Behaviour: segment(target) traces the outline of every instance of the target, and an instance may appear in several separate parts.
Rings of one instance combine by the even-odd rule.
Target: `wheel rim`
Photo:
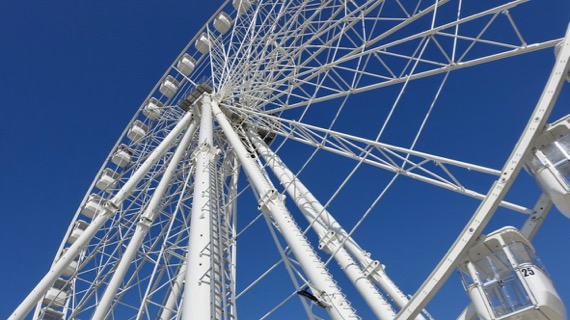
[[[324,203],[328,203],[328,199],[332,197],[330,195],[335,193],[336,187],[344,181],[344,177],[349,176],[352,169],[358,161],[355,162],[354,160],[348,161],[345,159],[335,160],[329,155],[322,156],[322,152],[316,152],[313,159],[312,154],[316,151],[314,141],[312,144],[314,145],[307,147],[300,147],[299,144],[295,144],[292,142],[296,139],[298,143],[302,139],[309,140],[308,137],[307,130],[312,129],[314,132],[318,130],[315,128],[310,128],[304,125],[298,124],[299,123],[305,123],[319,127],[324,128],[325,130],[321,130],[321,135],[325,134],[325,133],[326,129],[330,128],[327,137],[337,135],[337,137],[341,136],[336,133],[340,131],[335,129],[336,127],[343,128],[340,132],[343,133],[356,134],[360,137],[367,137],[371,144],[379,135],[382,138],[384,138],[387,134],[388,138],[382,139],[379,141],[385,141],[391,144],[391,136],[393,140],[407,132],[407,130],[401,131],[403,130],[399,128],[385,127],[388,129],[382,129],[382,125],[370,126],[366,125],[358,126],[361,128],[356,128],[356,133],[350,133],[345,129],[348,124],[352,123],[353,127],[356,122],[361,123],[371,119],[379,117],[377,114],[371,113],[360,115],[356,107],[351,108],[355,110],[350,110],[351,107],[348,105],[345,107],[343,100],[343,96],[338,97],[337,107],[335,108],[333,112],[328,112],[328,118],[324,120],[323,114],[317,109],[321,109],[323,104],[327,104],[327,102],[320,102],[319,98],[325,99],[320,96],[313,99],[302,98],[302,94],[298,93],[304,90],[299,90],[289,95],[289,103],[293,105],[298,105],[302,106],[298,109],[283,110],[281,104],[271,104],[272,100],[265,97],[262,93],[266,93],[262,89],[266,88],[262,82],[258,79],[253,78],[254,80],[245,78],[239,82],[252,83],[258,82],[262,84],[260,84],[256,87],[242,87],[237,90],[235,85],[228,84],[229,79],[234,79],[235,77],[226,76],[226,78],[221,77],[216,80],[215,77],[211,81],[214,93],[223,93],[224,99],[220,98],[220,104],[228,109],[233,110],[238,110],[241,118],[247,118],[250,123],[254,126],[258,126],[260,122],[263,124],[262,119],[273,119],[272,116],[267,117],[267,114],[273,115],[276,111],[275,107],[271,107],[272,105],[278,108],[282,108],[276,112],[280,112],[279,117],[284,120],[279,123],[280,129],[276,131],[277,137],[272,146],[276,150],[277,150],[283,154],[283,158],[286,155],[290,157],[290,158],[286,160],[288,164],[291,163],[294,168],[294,171],[301,171],[300,178],[304,181],[308,179],[303,176],[307,176],[309,180],[313,180],[318,181],[315,177],[317,176],[322,178],[322,172],[318,172],[323,169],[317,163],[326,163],[334,161],[337,161],[342,164],[338,167],[344,167],[345,171],[337,175],[329,174],[331,175],[330,179],[332,180],[336,177],[336,182],[330,184],[334,186],[331,190],[325,190],[321,191],[324,196],[324,200],[320,200]],[[162,98],[161,102],[167,107],[160,108],[164,112],[160,118],[147,127],[149,131],[146,132],[146,137],[152,137],[150,138],[146,138],[136,148],[133,143],[129,146],[134,150],[134,158],[139,160],[135,160],[135,163],[140,163],[160,141],[174,126],[177,122],[180,117],[185,113],[176,106],[168,107],[169,103],[172,104],[172,101],[176,101],[176,99],[181,97],[188,89],[184,87],[186,84],[187,88],[191,85],[187,78],[185,83],[179,73],[177,76],[175,70],[170,70],[166,73],[172,76],[176,75],[177,79],[181,84],[181,88],[177,91],[177,95],[171,100]],[[135,224],[137,220],[137,213],[141,212],[141,207],[144,206],[146,200],[140,200],[143,199],[148,199],[149,193],[145,190],[149,188],[154,186],[152,179],[148,179],[148,182],[146,186],[144,185],[138,188],[141,190],[138,198],[131,198],[134,199],[130,201],[131,205],[125,205],[126,209],[122,209],[117,217],[118,218],[112,218],[110,223],[106,225],[103,230],[103,235],[106,230],[110,231],[109,237],[111,244],[105,244],[107,250],[113,251],[118,249],[113,239],[124,241],[128,243],[129,237],[128,235],[111,235],[117,232],[125,233],[133,232]],[[337,197],[335,194],[334,199],[331,199],[330,210],[335,212],[353,210],[358,212],[365,213],[369,211],[372,213],[378,210],[377,206],[370,208],[370,203],[373,203],[380,192],[378,189],[373,195],[368,195],[368,197],[359,193],[357,195],[367,199],[361,201],[364,203],[359,205],[362,207],[352,208],[352,204],[348,209],[346,204],[356,195],[351,191],[344,191],[344,187]],[[368,183],[365,181],[378,180],[390,181],[394,174],[392,173],[384,174],[376,173],[372,171],[364,165],[358,167],[357,175],[362,177],[355,176],[350,178],[350,184],[362,185],[366,185]],[[196,59],[198,67],[193,74],[196,78],[194,79],[201,79],[206,74],[215,68],[210,66],[215,65],[215,54],[213,53],[209,55],[204,55],[202,59],[209,59],[209,63],[205,60]],[[406,86],[406,89],[411,89],[412,86],[417,83],[422,85],[426,87],[430,85],[429,81],[421,79],[415,81],[414,83],[410,82],[406,82],[406,79],[402,79],[395,81],[400,83],[400,88],[393,89],[387,88],[388,95],[392,95],[398,102],[397,109],[399,113],[400,108],[405,108],[400,106],[400,104],[404,105],[397,96],[401,91],[401,86]],[[323,92],[325,92],[325,97],[327,97],[326,101],[328,101],[329,96],[326,93],[333,94],[334,90],[330,84],[334,83],[336,81],[340,81],[341,77],[340,76],[330,76],[330,78],[323,78],[321,85]],[[88,267],[89,263],[94,263],[93,267],[97,265],[96,260],[100,259],[105,256],[107,256],[107,254],[90,257],[88,253],[86,257],[82,257],[81,259],[83,266],[82,268],[87,276],[89,272],[93,273],[95,269]],[[180,185],[174,184],[172,185],[173,189],[180,190],[177,192],[188,191],[184,187],[182,182],[185,181],[188,176],[188,172],[190,171],[191,165],[190,161],[187,158],[186,162],[187,164],[184,170],[180,172]],[[317,75],[312,78],[313,76],[310,69],[305,71],[300,71],[301,77],[306,77],[305,79],[297,80],[301,82],[306,81],[306,85],[309,87],[316,87],[313,85],[307,83],[313,81],[320,79]],[[113,262],[119,255],[117,252],[117,255],[113,254],[111,260],[110,258],[111,264],[105,264],[106,268],[101,268],[101,264],[99,264],[99,269],[98,273],[101,274],[101,277],[109,276],[112,274],[108,271],[113,267]],[[182,259],[180,259],[181,253],[185,250],[182,248],[178,248],[178,245],[176,245],[177,249],[177,254],[173,254],[173,256],[177,256],[177,258],[171,258],[178,262],[173,264],[171,267],[171,273],[175,275],[176,271],[174,271],[178,267],[177,263],[181,263]],[[251,104],[259,104],[259,100],[263,106],[264,101],[270,101],[262,107],[262,112],[257,112],[259,111],[252,112],[244,109],[246,105]],[[246,21],[246,17],[251,16],[257,13],[261,15],[262,10],[257,10],[252,8],[241,15],[239,19]],[[187,218],[183,218],[184,215],[181,216],[177,223],[173,224],[173,226],[175,225],[180,229],[177,229],[181,231],[187,228]],[[348,226],[346,228],[350,230],[353,225],[358,224],[358,220],[351,220],[344,216],[340,216],[342,218],[347,220],[341,224]],[[82,290],[79,290],[81,281],[81,272],[77,279],[74,288],[77,292],[77,297],[82,296]],[[416,144],[412,142],[416,136],[408,134],[406,137],[407,138],[407,143],[397,143],[401,146],[406,146],[409,148],[409,144]],[[296,136],[290,136],[291,132],[287,130],[294,127],[297,128],[304,128],[305,132],[301,131],[301,133]],[[101,241],[97,242],[91,242],[90,246],[91,250],[95,251],[100,250],[102,243]],[[126,168],[123,183],[126,181],[131,169],[133,172],[137,165],[132,168]],[[161,80],[153,92],[151,92],[150,96],[159,97],[158,90],[159,86],[162,82]],[[416,125],[411,127],[418,127],[417,123],[422,123],[423,118],[421,117],[417,119],[407,119],[411,122],[415,121]],[[275,89],[265,95],[272,96],[279,96],[279,90]],[[164,220],[158,229],[162,230],[166,230],[168,224],[166,220]],[[378,214],[378,219],[377,223],[380,224],[383,222],[386,222],[386,217]],[[219,132],[216,136],[217,141],[220,146],[224,144],[220,141],[224,140]],[[289,283],[289,289],[285,295],[286,296],[294,296],[294,291],[290,287]],[[290,87],[292,82],[291,78],[288,80],[281,80],[285,82],[284,87]],[[346,71],[347,66],[343,65],[339,66],[337,72],[340,74],[341,71]],[[135,116],[135,119],[144,119],[149,117],[142,117],[142,111],[143,107],[141,107],[140,114]],[[385,259],[384,256],[386,253],[377,254],[381,260],[388,262],[389,259]],[[230,75],[238,74],[241,69],[235,69],[229,72]],[[395,193],[400,193],[410,189],[407,188],[414,188],[412,187],[408,187],[406,182],[404,182],[405,187],[403,187],[402,191]],[[164,165],[159,165],[152,169],[158,171],[164,169]],[[85,316],[90,315],[93,309],[88,307],[86,311]],[[376,129],[370,133],[365,130],[368,127],[373,127]],[[171,193],[172,199],[175,199],[178,194],[176,191]],[[367,214],[366,223],[372,223],[367,219],[372,219],[372,214],[370,215]],[[180,243],[184,242],[184,235],[181,235],[178,241],[180,245]],[[396,105],[393,98],[391,100],[392,104],[387,108],[389,111],[392,106]],[[157,248],[159,245],[158,239],[159,240],[161,239],[155,237],[151,240],[156,241]],[[432,96],[432,102],[434,99],[434,93],[433,91],[425,96]],[[243,102],[239,101],[240,105],[237,105],[237,101],[238,97],[243,98]],[[116,226],[116,224],[121,224],[126,226],[118,227],[113,227],[113,222]],[[137,277],[140,275],[144,274],[143,269],[137,273]],[[395,119],[397,120],[391,120],[397,123],[401,123],[405,121]],[[435,92],[436,92],[441,82],[440,82],[435,85]],[[224,73],[223,69],[219,69],[216,74]],[[547,43],[543,46],[547,47],[552,45],[552,43]],[[117,312],[124,312],[119,310],[122,309],[117,305]],[[447,152],[443,151],[436,154],[448,154]],[[446,73],[441,73],[440,79],[444,77]],[[78,304],[76,305],[81,305],[81,299],[79,298],[79,302],[74,302]],[[255,300],[257,295],[257,293],[250,299]],[[122,137],[119,141],[126,141],[126,138]],[[257,69],[249,65],[248,68],[255,70]],[[368,93],[364,93],[364,92],[360,94],[367,97]],[[359,98],[353,98],[351,94],[346,97],[350,96],[350,100]],[[294,119],[296,122],[287,121],[287,119]],[[193,80],[194,84],[199,84],[199,81]],[[384,110],[376,110],[379,111],[383,111],[385,115],[388,111]],[[117,189],[123,184],[118,182]],[[275,12],[283,12],[276,9],[279,8],[275,7]],[[229,33],[226,37],[231,37],[233,33]],[[253,202],[255,201],[249,200],[242,201],[243,202]],[[194,49],[187,49],[183,53],[193,50]],[[474,180],[476,184],[481,183],[485,183]],[[295,303],[297,308],[299,308],[299,302]],[[257,315],[252,315],[252,317],[258,317],[261,315],[255,314]],[[332,56],[332,54],[329,50],[328,57]],[[398,177],[397,182],[399,183],[402,179]],[[309,143],[310,146],[311,141],[305,141],[305,144]],[[457,226],[462,226],[465,224],[458,223]],[[95,296],[90,296],[93,297],[86,301],[93,300]],[[310,95],[309,92],[305,92],[304,95]],[[337,118],[337,113],[343,116]],[[404,118],[410,118],[409,115],[405,115]],[[265,63],[262,65],[267,66],[271,64]],[[149,309],[144,312],[152,313]],[[272,121],[268,121],[269,125],[272,125]],[[327,151],[327,145],[324,146],[325,151]],[[418,46],[419,50],[421,51],[422,46]],[[363,307],[358,307],[359,310],[364,309]],[[308,104],[310,108],[304,108]],[[398,113],[394,113],[394,117],[396,117]],[[125,129],[125,135],[129,132]],[[171,156],[172,151],[171,150],[168,156]],[[312,159],[308,162],[306,162],[306,159]],[[272,310],[268,306],[267,311]],[[476,202],[471,202],[474,204],[471,204],[473,207]],[[234,34],[233,37],[237,33],[232,30]],[[343,288],[347,287],[346,285],[342,285]],[[298,300],[296,297],[291,300]],[[293,303],[290,302],[286,305],[290,305]],[[208,71],[208,67],[213,68]],[[158,172],[157,174],[152,176],[159,176]],[[91,190],[87,194],[92,194]],[[341,197],[346,197],[343,201]],[[406,251],[401,249],[400,249],[397,251]],[[154,250],[158,254],[159,250]],[[263,272],[261,269],[257,273]],[[341,49],[336,48],[337,52]],[[105,286],[102,286],[101,289],[103,290]],[[323,69],[321,66],[317,69]],[[346,144],[343,148],[346,150]],[[395,157],[397,159],[401,160],[403,159]],[[143,266],[142,268],[147,268],[147,266]],[[149,274],[158,274],[152,272]],[[236,13],[233,11],[232,16]],[[429,110],[430,105],[426,108]],[[378,160],[381,165],[382,161]],[[264,60],[256,59],[262,61],[268,61]],[[288,136],[288,138],[284,138],[284,136]],[[328,148],[332,148],[329,144]],[[193,147],[189,147],[192,149],[197,147]],[[104,163],[104,167],[108,166]],[[346,188],[350,188],[348,184]],[[367,119],[362,119],[363,116]],[[344,124],[343,121],[348,121]],[[336,149],[337,154],[339,149]],[[354,164],[351,168],[351,163]],[[389,239],[384,241],[389,242]],[[267,12],[270,13],[269,8]],[[281,97],[288,97],[285,95]],[[346,143],[348,140],[343,141]],[[335,215],[336,218],[340,217]],[[228,6],[232,6],[229,3]],[[271,7],[269,3],[267,5]],[[267,16],[271,16],[268,13]],[[192,44],[195,41],[191,41]],[[241,40],[240,43],[244,43]],[[335,89],[339,90],[341,89],[337,88]],[[327,170],[327,176],[329,173]],[[375,179],[371,179],[372,176]],[[447,178],[451,180],[453,178]],[[189,205],[187,205],[187,211]],[[239,261],[237,265],[240,265]],[[238,299],[238,305],[240,303]],[[339,88],[341,85],[339,83]],[[362,89],[364,91],[368,90]],[[442,248],[441,250],[446,250]],[[452,233],[456,234],[457,232]],[[334,78],[338,77],[338,79]],[[345,168],[349,168],[348,170]],[[311,189],[314,187],[310,187]],[[264,269],[268,267],[266,266]],[[317,310],[319,309],[313,308]],[[317,122],[322,121],[324,122]],[[413,69],[413,63],[412,66]]]

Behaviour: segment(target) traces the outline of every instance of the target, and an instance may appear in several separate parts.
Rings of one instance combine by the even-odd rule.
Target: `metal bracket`
[[[258,209],[263,212],[263,213],[268,214],[270,213],[269,206],[270,203],[276,203],[279,201],[283,202],[285,198],[285,196],[278,193],[275,189],[272,189],[262,195],[260,195],[260,199],[258,205]]]
[[[104,206],[104,210],[99,214],[101,215],[114,215],[118,210],[118,205],[116,204],[111,200],[110,200],[106,202]]]
[[[385,266],[381,264],[378,260],[373,260],[375,261],[372,261],[365,267],[363,271],[364,275],[368,278],[373,274],[377,274],[378,270],[382,269],[383,271],[385,268]]]
[[[304,297],[311,301],[316,305],[324,309],[325,309],[331,305],[327,303],[321,299],[320,299],[307,290],[309,290],[309,288],[305,288],[305,289],[297,291],[296,293],[299,295]]]
[[[332,254],[332,251],[330,246],[331,244],[336,245],[338,242],[338,238],[335,231],[329,231],[324,235],[322,236],[317,247],[321,250],[327,253],[328,254]]]

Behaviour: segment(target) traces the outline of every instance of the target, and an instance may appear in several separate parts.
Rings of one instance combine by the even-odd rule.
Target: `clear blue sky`
[[[6,0],[0,6],[3,16],[0,22],[0,96],[4,119],[0,132],[1,211],[0,236],[0,318],[6,318],[48,269],[71,219],[98,169],[135,111],[176,56],[222,1],[134,1],[110,2],[45,1],[29,2]],[[533,55],[533,60],[516,59],[461,73],[456,79],[472,78],[471,84],[450,81],[441,102],[442,106],[426,131],[431,140],[420,145],[422,150],[456,156],[464,160],[500,168],[539,96],[553,62],[553,54],[551,49]],[[381,254],[388,271],[407,293],[413,293],[450,245],[476,207],[475,202],[401,178],[393,191],[381,205],[384,215],[371,219],[367,228],[358,235],[375,254]],[[553,209],[536,238],[535,245],[554,280],[560,294],[570,308],[570,278],[568,274],[570,239],[570,221]],[[562,37],[570,17],[570,6],[566,0],[532,1],[516,12],[528,19],[526,32],[536,41]],[[467,303],[467,295],[456,295],[460,282],[454,275],[435,300],[431,312],[439,319],[450,319]],[[540,193],[533,181],[523,172],[508,199],[531,206]],[[307,184],[322,187],[321,194],[330,195],[327,183],[337,183],[345,170],[334,170],[339,176],[317,169],[306,173]],[[511,224],[519,227],[524,220],[516,214],[500,210],[488,230]],[[552,119],[569,113],[570,91],[567,85]],[[353,202],[354,192],[341,197],[335,208],[349,212],[359,206]],[[380,189],[369,179],[358,177],[361,187],[375,196]],[[357,101],[363,104],[375,100],[375,94],[371,93]],[[490,75],[498,66],[505,66],[506,74]],[[414,195],[424,193],[430,200],[414,200]],[[243,247],[243,256],[254,255]],[[361,302],[354,302],[359,309],[366,309]],[[328,165],[347,165],[341,160]]]

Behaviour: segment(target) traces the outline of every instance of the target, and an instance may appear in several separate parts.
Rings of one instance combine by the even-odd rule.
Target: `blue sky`
[[[219,5],[220,1],[165,2],[147,1],[104,2],[48,1],[27,2],[8,0],[0,5],[4,13],[0,23],[0,94],[4,119],[0,133],[2,222],[0,226],[0,251],[4,257],[0,266],[0,318],[5,318],[33,287],[48,269],[70,221],[98,169],[135,111],[180,51]],[[460,159],[500,168],[539,96],[553,62],[552,49],[534,54],[533,60],[514,59],[510,61],[461,72],[445,86],[445,96],[426,133],[431,138],[420,146],[443,155],[452,150]],[[408,293],[412,293],[450,245],[476,206],[475,202],[401,178],[381,209],[390,213],[374,219],[359,235],[380,253],[387,269]],[[570,302],[570,278],[567,274],[570,242],[570,221],[553,209],[536,239],[535,244],[564,301]],[[546,2],[531,1],[519,13],[527,16],[529,27],[525,30],[536,41],[562,37],[570,17],[569,3],[563,0]],[[449,319],[466,305],[467,297],[453,294],[460,284],[454,275],[429,310],[440,319]],[[306,173],[307,185],[323,187],[315,193],[330,195],[327,185],[338,184],[346,170],[339,169],[335,174],[316,168]],[[508,198],[530,206],[540,193],[533,181],[523,172]],[[507,224],[522,225],[523,218],[513,213],[501,210],[493,220],[490,229]],[[362,207],[377,194],[378,188],[364,170],[356,179],[362,189],[373,190],[364,197]],[[358,204],[352,203],[355,193],[342,194],[335,205],[338,210],[357,210]],[[567,84],[552,119],[568,113],[569,92]],[[340,168],[349,168],[347,163],[324,156],[321,160]],[[417,193],[429,194],[433,200],[418,203],[410,196]],[[489,76],[497,66],[504,66],[507,74]],[[367,93],[358,103],[374,102],[374,93]],[[420,89],[431,82],[418,82],[415,86]],[[489,144],[483,153],[479,148],[484,141]],[[520,105],[520,108],[500,108],[505,105]],[[455,81],[471,78],[470,84]],[[355,302],[356,307],[364,309],[361,303]]]

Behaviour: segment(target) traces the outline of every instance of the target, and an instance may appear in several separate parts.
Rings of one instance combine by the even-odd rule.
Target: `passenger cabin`
[[[69,278],[70,277],[75,273],[79,265],[79,262],[80,258],[78,254],[63,270],[61,275],[62,275]],[[61,256],[62,256],[66,253],[67,249],[67,248],[63,250]]]
[[[208,36],[206,33],[202,33],[196,41],[195,44],[196,49],[203,54],[207,54],[209,52],[210,48],[210,41]]]
[[[114,171],[110,168],[105,168],[107,169],[104,169],[101,175],[96,183],[96,187],[103,191],[108,191],[115,188],[119,175],[119,174]]]
[[[152,120],[156,120],[161,116],[162,112],[163,104],[157,99],[153,97],[149,99],[149,100],[145,105],[143,109],[143,114],[148,118]]]
[[[127,137],[135,143],[138,144],[146,134],[148,127],[139,120],[135,120],[129,129],[127,133]]]
[[[104,204],[100,196],[96,194],[91,194],[88,199],[85,205],[81,211],[82,214],[89,218],[93,218],[104,210]]]
[[[187,53],[185,53],[180,59],[177,63],[177,67],[176,65],[177,70],[185,76],[189,76],[193,71],[196,66],[196,60]]]
[[[48,307],[42,308],[40,320],[57,320],[64,319],[64,313],[60,311],[58,311]]]
[[[67,281],[61,279],[57,279],[52,287],[48,289],[42,301],[43,306],[48,306],[52,308],[60,308],[64,306],[67,300],[69,293],[69,287]]]
[[[459,267],[460,274],[466,291],[470,297],[480,319],[485,320],[497,319],[506,320],[566,320],[566,310],[564,305],[555,289],[551,280],[530,242],[515,227],[505,227],[490,234],[482,241],[474,245],[468,252],[467,259]]]
[[[118,166],[122,168],[124,168],[128,166],[130,162],[131,158],[133,154],[133,151],[124,144],[120,144],[117,149],[112,156],[111,161]]]
[[[237,10],[239,14],[242,14],[246,12],[251,6],[251,0],[233,0],[232,3],[233,7]]]
[[[165,96],[169,98],[173,97],[177,91],[179,87],[179,82],[173,77],[169,75],[163,80],[159,88],[159,91]]]
[[[559,211],[570,219],[570,114],[564,118],[546,126],[543,132],[537,139],[531,152],[526,156],[525,167],[529,173],[533,175],[544,193],[548,195]]]
[[[215,19],[213,25],[216,30],[222,34],[224,34],[229,30],[233,23],[233,22],[229,15],[224,12],[220,12],[216,18]]]
[[[75,223],[70,235],[69,236],[67,240],[68,243],[73,244],[83,233],[88,226],[89,224],[86,222],[82,220],[77,220]]]

